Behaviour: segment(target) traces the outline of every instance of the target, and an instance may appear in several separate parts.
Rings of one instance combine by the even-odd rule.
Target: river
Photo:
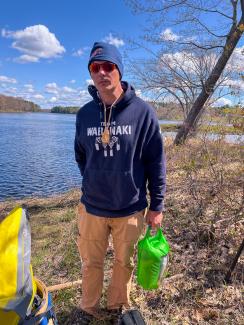
[[[81,179],[77,165],[74,157],[73,144],[75,132],[75,115],[71,114],[29,113],[0,113],[0,201],[7,199],[16,199],[39,196],[43,197],[58,194],[81,185]],[[164,136],[174,136],[175,133],[170,132],[166,132]],[[175,121],[160,121],[160,123],[172,123]],[[230,140],[233,141],[232,135]]]

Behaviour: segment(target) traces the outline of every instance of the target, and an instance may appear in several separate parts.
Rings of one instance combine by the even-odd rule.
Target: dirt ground
[[[204,140],[200,142],[192,140],[182,147],[173,147],[171,141],[166,139],[167,173],[167,193],[165,203],[163,230],[171,246],[170,258],[166,277],[158,290],[146,291],[139,287],[134,276],[131,297],[132,305],[140,310],[145,320],[148,325],[171,324],[244,324],[242,297],[243,297],[244,259],[241,255],[232,275],[230,283],[225,283],[224,278],[237,250],[243,239],[243,204],[244,200],[243,173],[243,150],[240,146],[228,145],[220,140],[210,143]],[[57,197],[43,198],[38,199],[32,198],[19,201],[7,201],[0,204],[0,214],[5,214],[18,204],[26,204],[30,215],[32,234],[32,262],[35,276],[41,279],[47,286],[81,279],[81,264],[76,245],[77,230],[76,225],[76,209],[80,195],[78,189]],[[79,324],[79,303],[81,295],[80,286],[55,292],[52,295],[56,313],[60,324]],[[106,290],[111,273],[111,267],[113,260],[113,248],[112,241],[106,257],[105,270],[105,288],[101,304],[105,307],[106,297]],[[109,319],[105,321],[95,321],[90,324],[111,324]]]

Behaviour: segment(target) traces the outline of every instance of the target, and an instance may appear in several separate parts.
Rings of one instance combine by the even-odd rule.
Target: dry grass
[[[166,151],[168,164],[168,186],[164,227],[164,231],[171,245],[170,261],[167,276],[160,289],[152,291],[145,291],[138,287],[134,278],[131,296],[133,306],[140,309],[148,325],[171,324],[244,324],[243,307],[241,303],[244,275],[243,271],[244,259],[240,258],[233,273],[231,284],[225,284],[223,280],[234,255],[243,238],[243,181],[241,148],[223,143],[214,143],[189,141],[185,146],[174,148],[170,140],[166,141]],[[32,237],[32,262],[34,269],[34,273],[48,285],[77,280],[80,276],[81,263],[76,248],[76,206],[79,200],[79,191],[73,191],[62,196],[46,199],[31,199],[18,202],[27,204],[31,219]],[[56,311],[60,324],[78,324],[78,313],[77,309],[81,295],[80,288],[72,288],[53,293],[53,298]],[[107,260],[105,274],[105,288],[110,277],[113,252],[111,248],[107,254]],[[0,214],[4,214],[16,204],[16,202],[5,202],[0,205]],[[110,324],[99,321],[92,324]],[[104,296],[101,304],[105,304]]]

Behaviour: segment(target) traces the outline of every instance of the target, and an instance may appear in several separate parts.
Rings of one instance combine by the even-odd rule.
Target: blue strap
[[[18,324],[21,325],[34,325],[44,317],[46,316],[49,318],[53,317],[52,318],[56,321],[56,323],[53,324],[56,325],[57,325],[57,322],[56,317],[54,316],[55,314],[51,312],[53,308],[53,306],[49,306],[45,312],[40,314],[36,316],[33,316],[30,318],[29,319],[27,318]],[[49,315],[50,317],[48,317]]]

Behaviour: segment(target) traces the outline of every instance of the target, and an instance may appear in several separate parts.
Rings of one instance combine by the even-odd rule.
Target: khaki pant
[[[108,245],[108,240],[110,233],[112,236],[115,256],[114,260],[112,276],[108,290],[107,301],[107,307],[110,309],[116,309],[122,306],[129,306],[129,297],[131,284],[131,280],[133,268],[133,257],[135,250],[135,246],[143,230],[145,210],[139,212],[128,217],[114,218],[101,217],[89,214],[83,204],[79,204],[78,211],[78,224],[79,234],[77,243],[82,262],[82,295],[81,308],[88,312],[98,308],[103,287],[104,267],[104,260]]]

